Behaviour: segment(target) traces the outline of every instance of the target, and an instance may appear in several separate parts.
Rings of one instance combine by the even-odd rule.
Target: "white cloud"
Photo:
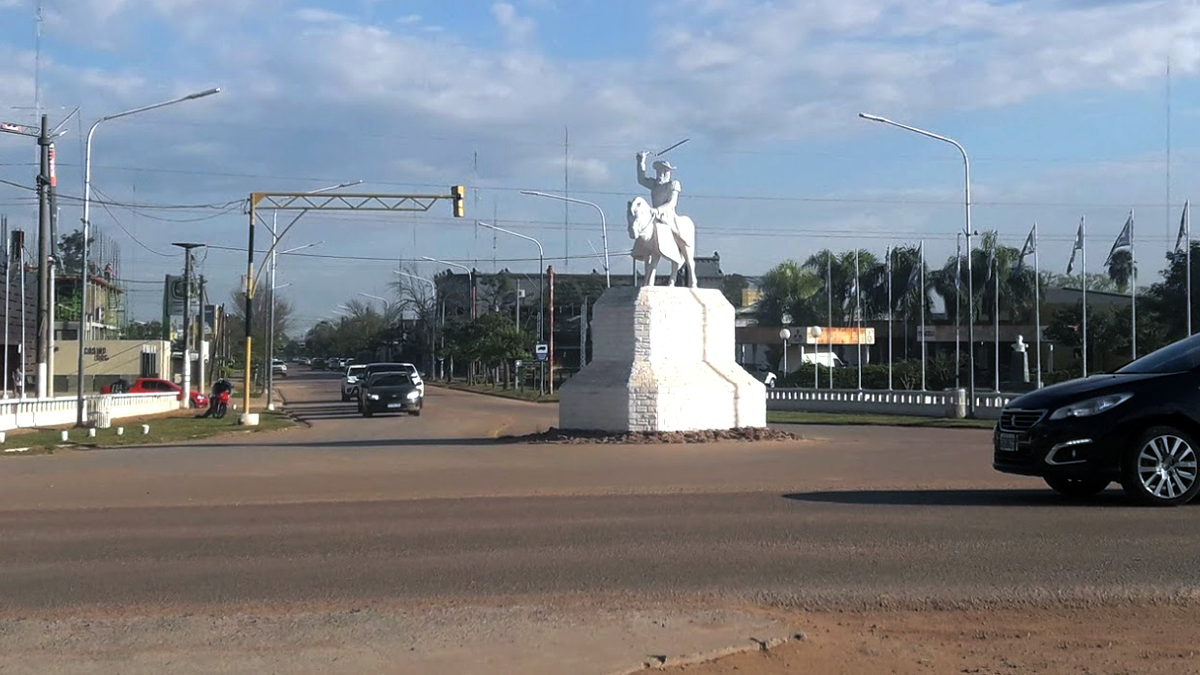
[[[506,2],[495,2],[491,8],[492,14],[497,24],[504,32],[507,41],[514,45],[525,45],[530,41],[536,28],[536,24],[531,18],[520,16],[514,5]]]

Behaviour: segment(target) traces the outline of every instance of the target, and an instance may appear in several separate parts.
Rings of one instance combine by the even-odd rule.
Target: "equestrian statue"
[[[637,157],[637,178],[639,183],[650,190],[650,202],[640,196],[630,201],[627,208],[628,234],[634,241],[631,255],[635,261],[645,261],[645,270],[642,286],[655,286],[656,269],[662,258],[670,261],[672,267],[668,285],[675,286],[679,270],[686,265],[688,272],[689,287],[695,288],[697,284],[694,265],[695,233],[694,223],[689,217],[677,214],[676,209],[681,188],[680,181],[672,180],[673,164],[660,158],[653,163],[656,175],[652,178],[646,175],[646,162],[649,152],[638,152]]]

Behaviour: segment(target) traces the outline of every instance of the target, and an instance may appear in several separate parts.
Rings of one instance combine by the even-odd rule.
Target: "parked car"
[[[325,359],[317,358],[311,359],[310,365],[313,370],[323,370],[327,369],[327,363]]]
[[[994,432],[993,467],[1001,472],[1042,477],[1052,489],[1073,498],[1096,495],[1114,481],[1120,483],[1131,500],[1148,505],[1175,506],[1190,502],[1200,490],[1198,459],[1200,444],[1200,335],[1183,339],[1134,361],[1112,373],[1098,375],[1057,384],[1020,396],[1004,408]]]
[[[353,400],[357,397],[359,386],[359,379],[363,374],[366,366],[360,365],[350,365],[346,370],[341,382],[341,400],[344,402]]]
[[[376,413],[391,412],[405,412],[418,417],[423,406],[423,396],[406,371],[396,371],[394,372],[378,372],[370,375],[361,380],[359,390],[360,412],[365,417],[370,417]]]
[[[171,392],[176,394],[177,400],[183,401],[183,388],[171,381],[159,378],[139,378],[128,388],[128,393],[164,393]],[[208,404],[208,397],[199,391],[190,390],[190,405],[194,408],[206,408]]]
[[[277,359],[272,362],[272,372],[273,376],[283,377],[287,377],[288,373],[288,366],[284,361]]]
[[[408,374],[412,382],[419,390],[422,397],[425,395],[425,384],[418,370],[414,364],[401,362],[379,362],[366,364],[363,372],[363,376],[368,376],[375,373],[382,372],[404,372]]]

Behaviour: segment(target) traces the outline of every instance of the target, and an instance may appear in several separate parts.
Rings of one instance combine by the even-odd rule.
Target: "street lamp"
[[[974,352],[974,305],[972,265],[970,177],[970,167],[967,152],[960,143],[950,138],[872,114],[860,113],[859,116],[864,119],[897,127],[930,138],[953,145],[961,154],[964,167],[964,201],[965,223],[962,233],[966,236],[969,307],[968,334],[969,347],[968,351],[969,367],[968,417],[975,417],[975,375]]]
[[[184,337],[183,354],[183,376],[184,408],[189,407],[191,400],[191,343],[190,336],[191,328],[190,324],[191,314],[191,275],[192,253],[193,249],[205,246],[204,244],[175,242],[172,245],[183,249],[185,254],[183,330]]]
[[[604,213],[600,206],[592,202],[538,191],[521,191],[521,194],[545,198],[567,202],[591,206],[597,210],[600,216],[602,224],[602,231],[604,254],[604,265],[606,280],[606,288],[611,288],[611,282],[609,268],[609,252],[606,221]]]
[[[430,368],[429,372],[431,376],[435,372],[434,339],[434,328],[437,310],[437,299],[438,291],[436,282],[430,279],[398,270],[393,270],[393,273],[405,277],[424,282],[429,284],[433,293],[433,297],[434,303],[433,308],[434,318],[430,319],[429,323],[430,327],[430,341],[429,346],[430,364]],[[443,315],[443,325],[444,323],[444,313]]]
[[[476,294],[474,270],[468,266],[457,263],[441,260],[426,256],[422,256],[423,260],[447,265],[465,270],[469,274],[470,289],[471,317],[474,321],[476,317]]]
[[[543,318],[544,276],[545,272],[544,257],[544,250],[542,245],[536,238],[481,221],[476,221],[477,225],[524,239],[532,242],[537,245],[539,252],[539,291],[538,298],[539,302],[538,325],[538,341],[541,342],[544,337],[542,328],[543,324]],[[519,310],[520,299],[518,293],[518,314]]]
[[[782,361],[783,378],[786,378],[788,373],[787,362],[787,352],[788,342],[792,336],[791,332],[788,328],[784,328],[779,331],[779,336],[783,344],[783,363]]]
[[[78,335],[77,388],[77,413],[76,426],[80,427],[85,426],[84,417],[84,355],[87,336],[87,319],[88,313],[87,302],[89,277],[88,254],[88,244],[90,233],[91,151],[93,136],[100,123],[220,93],[220,88],[211,88],[166,101],[102,117],[92,124],[86,137],[84,162],[85,166],[83,202],[81,263],[80,268],[81,298],[81,308]]]

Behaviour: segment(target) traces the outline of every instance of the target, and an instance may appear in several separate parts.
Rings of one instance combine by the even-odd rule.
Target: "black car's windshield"
[[[1191,370],[1200,366],[1200,335],[1196,335],[1174,343],[1134,361],[1117,370],[1118,373],[1142,374],[1181,372]]]
[[[386,374],[376,375],[370,382],[370,387],[396,387],[408,385],[411,383],[409,375],[405,373],[388,373]]]

